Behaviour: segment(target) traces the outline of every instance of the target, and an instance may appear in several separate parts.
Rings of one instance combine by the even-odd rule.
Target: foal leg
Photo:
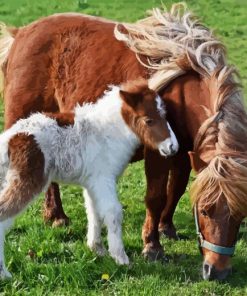
[[[43,215],[44,219],[47,223],[49,221],[53,222],[52,226],[55,227],[61,226],[70,224],[69,223],[69,219],[64,212],[60,195],[59,186],[57,183],[51,183],[45,195],[45,199],[43,211]]]
[[[182,152],[174,156],[172,164],[170,171],[169,180],[167,188],[167,202],[165,207],[162,212],[159,227],[159,231],[164,234],[171,239],[178,239],[175,227],[172,220],[177,204],[181,197],[184,193],[188,182],[191,169],[188,153],[186,152]]]
[[[144,246],[143,255],[147,258],[152,261],[159,259],[164,259],[164,251],[161,245],[159,240],[159,236],[158,227],[162,211],[164,209],[166,202],[166,187],[168,179],[170,164],[171,160],[160,156],[157,152],[149,150],[146,147],[145,154],[145,170],[147,181],[147,191],[145,199],[146,207],[146,217],[145,222],[143,228],[142,235]]]
[[[0,223],[0,278],[3,279],[7,279],[12,277],[11,275],[8,271],[5,265],[4,252],[5,232],[6,233],[9,228],[11,227],[13,219],[8,219]]]
[[[85,188],[84,190],[84,194],[86,211],[87,215],[88,223],[87,240],[87,244],[89,248],[93,251],[95,251],[98,255],[103,256],[106,254],[106,250],[103,244],[101,237],[101,223],[100,218],[93,202],[92,197],[90,197],[88,192]]]
[[[88,187],[88,192],[93,201],[94,205],[99,217],[103,222],[107,228],[108,234],[108,242],[109,252],[112,258],[119,264],[129,264],[129,259],[125,252],[123,243],[122,238],[122,207],[118,200],[116,191],[116,187],[115,180],[104,179],[100,180],[98,179],[93,182],[94,186],[89,189]]]

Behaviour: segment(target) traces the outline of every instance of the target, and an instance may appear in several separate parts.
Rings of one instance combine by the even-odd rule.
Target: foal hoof
[[[53,229],[54,228],[59,227],[68,226],[70,222],[68,217],[64,218],[55,218],[52,224]]]
[[[129,259],[126,253],[124,252],[126,251],[122,251],[120,255],[119,253],[116,255],[110,253],[111,256],[115,261],[118,265],[129,265],[130,261],[129,263]]]
[[[12,278],[11,272],[10,274],[6,269],[2,269],[0,273],[0,276],[1,280],[8,280]]]
[[[98,256],[102,257],[106,255],[107,253],[107,251],[102,243],[87,243],[88,246],[91,251],[95,252]]]
[[[148,244],[147,244],[142,252],[142,254],[144,257],[146,259],[151,262],[159,261],[163,263],[167,263],[169,260],[170,259],[166,256],[162,247],[156,248],[153,247]]]

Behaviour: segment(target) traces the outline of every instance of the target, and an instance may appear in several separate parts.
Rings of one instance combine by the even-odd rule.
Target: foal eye
[[[205,217],[209,215],[207,214],[206,210],[202,210],[200,211],[201,215],[203,215]]]
[[[145,119],[145,124],[149,126],[152,126],[154,124],[154,120],[149,118]]]

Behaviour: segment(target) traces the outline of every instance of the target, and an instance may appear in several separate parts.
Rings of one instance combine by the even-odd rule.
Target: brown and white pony
[[[178,144],[175,136],[165,118],[166,112],[160,97],[153,91],[148,88],[145,81],[130,82],[121,88],[114,86],[108,91],[94,104],[87,104],[75,107],[75,113],[44,114],[36,113],[25,119],[20,119],[10,128],[0,135],[0,191],[0,277],[5,278],[11,276],[6,269],[3,255],[4,233],[16,215],[22,211],[39,193],[49,186],[51,181],[59,181],[81,185],[85,188],[84,196],[88,221],[87,245],[100,255],[106,254],[101,237],[101,227],[103,222],[106,226],[108,231],[108,238],[109,252],[118,264],[129,264],[129,259],[125,252],[122,240],[122,207],[117,198],[116,185],[116,180],[128,163],[138,147],[142,143],[151,149],[158,150],[162,156],[169,157],[178,151]]]
[[[172,237],[177,237],[172,219],[175,208],[187,185],[192,163],[198,174],[192,189],[192,197],[201,239],[217,246],[232,248],[235,243],[240,223],[247,213],[247,168],[246,164],[247,130],[247,119],[241,94],[235,80],[233,68],[227,65],[223,46],[206,27],[202,26],[182,4],[174,4],[170,11],[154,9],[150,17],[141,20],[134,24],[120,24],[106,20],[74,13],[58,14],[44,18],[24,27],[8,32],[6,27],[1,43],[1,55],[3,63],[4,82],[5,128],[9,128],[20,118],[26,117],[32,112],[40,111],[51,112],[69,112],[78,102],[82,103],[84,98],[93,103],[103,92],[109,83],[116,84],[142,76],[149,79],[149,86],[157,91],[167,105],[168,119],[178,139],[180,146],[179,153],[171,159],[162,158],[157,152],[144,147],[144,155],[139,148],[134,159],[145,158],[145,170],[147,179],[146,208],[146,220],[143,227],[144,255],[151,259],[156,259],[163,256],[163,249],[159,241],[158,229]],[[204,243],[202,249],[204,258],[203,275],[205,279],[224,279],[231,269],[230,256],[208,249]],[[45,215],[56,223],[66,222],[67,218],[63,211],[57,184],[53,184],[47,192]],[[191,162],[187,151],[190,151]]]

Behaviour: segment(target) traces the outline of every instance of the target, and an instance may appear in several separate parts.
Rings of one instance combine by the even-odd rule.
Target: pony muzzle
[[[164,141],[159,144],[158,147],[159,152],[162,156],[167,157],[172,156],[177,153],[178,149],[178,144],[177,144],[173,142],[171,137],[169,138],[168,138]]]
[[[163,141],[158,144],[158,149],[161,155],[165,157],[167,157],[172,156],[178,152],[179,146],[177,139],[169,123],[167,121],[167,125],[170,135],[170,137]]]
[[[232,268],[230,267],[226,268],[222,270],[217,270],[214,265],[211,264],[206,261],[203,264],[203,271],[202,269],[203,279],[206,280],[216,280],[221,281],[225,280],[228,276],[232,274]]]

